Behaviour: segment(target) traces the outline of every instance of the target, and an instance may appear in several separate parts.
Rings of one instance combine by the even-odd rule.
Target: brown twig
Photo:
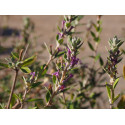
[[[18,74],[18,69],[16,69],[16,72],[13,84],[11,90],[10,96],[8,101],[7,108],[8,110],[10,107],[10,105],[12,97],[15,87]]]
[[[28,91],[26,87],[25,90],[22,101],[20,109],[22,109],[24,105],[24,103],[26,96],[29,91]]]
[[[52,104],[52,100],[57,93],[57,91],[55,91],[50,98],[50,99],[46,106],[45,107],[51,106]],[[58,89],[57,88],[57,90],[58,90]]]
[[[10,107],[11,100],[13,95],[16,83],[19,69],[17,68],[15,68],[15,76],[14,81],[12,86],[11,91],[8,102],[7,107],[8,110]],[[19,60],[20,62],[22,58],[23,48],[20,52],[19,56]]]

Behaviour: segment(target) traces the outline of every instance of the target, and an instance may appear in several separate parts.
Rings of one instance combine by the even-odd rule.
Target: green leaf
[[[5,64],[0,62],[0,67],[8,68],[8,64]]]
[[[29,99],[25,101],[28,102],[35,102],[33,101],[37,102],[35,101],[39,102],[37,101],[43,101],[43,99]]]
[[[47,103],[50,99],[51,95],[49,91],[48,91],[46,95],[46,101]]]
[[[22,100],[18,95],[14,93],[13,95],[15,98],[20,100],[21,101]]]
[[[119,94],[113,99],[113,103],[114,102],[119,98],[121,94]]]
[[[13,58],[18,60],[19,59],[19,55],[16,53],[11,52],[11,54]]]
[[[56,36],[56,40],[58,41],[59,37],[58,33]]]
[[[106,81],[106,87],[109,99],[111,99],[111,92],[110,88],[107,83]]]
[[[33,83],[31,87],[32,88],[38,87],[42,82],[36,82],[38,83]]]
[[[104,64],[103,60],[100,56],[99,61],[101,66],[105,65]]]
[[[52,79],[54,84],[56,84],[56,76],[54,74]]]
[[[97,27],[96,31],[100,33],[101,33],[102,29],[101,27]]]
[[[0,109],[5,109],[6,107],[7,106],[3,103],[0,103]]]
[[[58,43],[61,45],[63,43],[63,39],[62,38],[58,40]]]
[[[97,42],[100,42],[100,38],[98,37],[97,37],[93,39]]]
[[[97,54],[97,56],[95,56],[95,62],[100,58],[100,54]]]
[[[31,72],[30,68],[26,67],[21,67],[21,71],[25,73],[31,73]]]
[[[46,73],[48,69],[48,65],[46,69],[44,69],[46,65],[47,64],[45,64],[41,66],[41,70],[39,74],[39,76],[40,74],[42,78]]]
[[[95,51],[93,46],[89,41],[88,44],[89,48],[93,51]]]
[[[71,25],[71,23],[66,23],[66,27],[69,28]]]
[[[60,33],[61,31],[61,30],[59,26],[57,26],[57,27],[59,31]]]
[[[60,52],[54,56],[56,57],[54,58],[62,56],[65,52],[66,51],[62,51]]]
[[[78,49],[83,45],[83,41],[81,44],[76,47],[76,49]]]
[[[117,78],[114,83],[113,86],[114,90],[116,86],[119,81],[119,78]]]
[[[118,58],[117,64],[120,62],[122,62],[120,61],[124,58],[120,58],[119,60]]]
[[[36,55],[33,56],[28,58],[23,61],[20,65],[22,67],[30,65],[33,63],[34,63],[34,62],[36,59]]]
[[[91,30],[91,34],[94,39],[96,38],[96,36],[94,32],[92,31]]]

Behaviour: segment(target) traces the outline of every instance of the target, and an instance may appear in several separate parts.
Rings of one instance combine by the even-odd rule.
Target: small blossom
[[[56,72],[51,75],[55,75],[58,79],[59,75],[59,71]]]
[[[59,90],[63,91],[66,87],[64,86],[66,85],[61,85],[59,88]]]

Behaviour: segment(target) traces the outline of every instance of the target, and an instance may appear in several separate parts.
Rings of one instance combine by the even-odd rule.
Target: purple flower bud
[[[59,88],[60,91],[61,89],[61,91],[65,89],[66,88],[65,85],[61,85]]]
[[[30,75],[32,75],[32,80],[33,80],[35,76],[35,72],[31,72]]]
[[[58,52],[62,51],[60,50],[62,49],[58,47]]]
[[[72,67],[77,64],[78,64],[79,60],[79,59],[75,57],[77,56],[72,56],[74,57],[71,57],[71,62],[70,66]]]
[[[73,74],[70,74],[64,81],[63,79],[63,83],[66,82],[73,77]]]
[[[70,73],[69,78],[72,78],[73,76],[73,74],[71,74]]]
[[[58,79],[59,75],[59,69],[58,71],[52,74],[53,75],[55,75]]]
[[[71,51],[67,46],[67,54],[69,60],[71,56]]]
[[[58,33],[59,37],[60,40],[63,36],[63,33]]]

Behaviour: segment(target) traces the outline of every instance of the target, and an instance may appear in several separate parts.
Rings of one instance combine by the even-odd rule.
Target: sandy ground
[[[52,44],[55,44],[55,36],[58,31],[57,30],[57,25],[60,24],[62,17],[63,16],[51,16],[47,15],[49,16],[0,16],[0,27],[4,26],[5,25],[9,26],[10,28],[14,28],[21,29],[22,27],[22,19],[25,17],[30,17],[31,19],[35,24],[35,33],[36,35],[40,35],[39,39],[37,41],[37,49],[41,50],[41,45],[45,42]],[[108,46],[107,40],[108,42],[109,38],[111,38],[116,35],[119,37],[124,39],[125,35],[124,28],[125,30],[125,16],[103,16],[102,19],[102,25],[103,29],[101,35],[101,43],[98,50],[102,55],[104,59],[106,59],[107,53],[105,46]],[[125,81],[122,79],[119,84],[116,91],[117,91],[117,94],[120,91],[125,91]],[[81,23],[85,23],[87,21],[92,20],[95,22],[96,20],[96,16],[85,16],[81,21]],[[83,45],[85,49],[85,51],[81,52],[81,55],[84,56],[90,55],[91,52],[86,45]],[[1,42],[1,45],[7,47],[11,47],[13,43],[8,41],[9,42]],[[119,67],[119,74],[122,74],[122,69],[124,63],[125,65],[125,60],[123,60]],[[84,31],[86,27],[85,26],[81,26],[79,29],[80,31]],[[3,55],[0,55],[0,58],[4,57],[8,55],[8,53],[7,53]],[[105,96],[105,99],[107,99],[107,96]],[[102,90],[105,91],[105,88]],[[82,33],[81,36],[82,37],[83,37]],[[125,48],[125,45],[124,46]]]

